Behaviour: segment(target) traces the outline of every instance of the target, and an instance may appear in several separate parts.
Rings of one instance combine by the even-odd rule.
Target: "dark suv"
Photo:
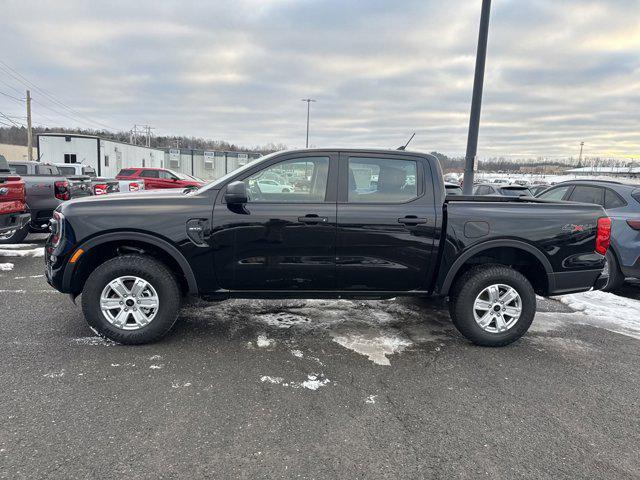
[[[609,280],[602,290],[611,291],[620,287],[626,277],[640,278],[640,185],[633,185],[612,181],[580,180],[574,180],[560,183],[539,194],[537,198],[548,200],[566,200],[576,202],[597,204],[604,207],[612,222],[611,239],[611,247],[606,255],[608,276]]]

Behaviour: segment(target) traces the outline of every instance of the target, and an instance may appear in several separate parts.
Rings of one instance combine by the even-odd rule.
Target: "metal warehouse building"
[[[99,176],[114,178],[122,168],[137,167],[148,167],[165,168],[197,177],[207,181],[216,179],[256,158],[261,157],[260,153],[250,152],[222,151],[207,151],[199,149],[160,149],[145,147],[89,135],[57,133],[44,133],[37,136],[38,159],[46,163],[82,163],[93,167]]]
[[[198,149],[166,149],[164,166],[169,169],[185,173],[204,180],[213,180],[223,176],[227,173],[240,167],[252,160],[260,157],[261,153],[249,152],[225,151],[209,151]]]
[[[99,176],[110,178],[115,177],[122,168],[131,167],[162,167],[165,155],[163,150],[139,146],[113,140],[104,139],[100,137],[76,134],[52,133],[39,134],[37,138],[38,157],[41,162],[52,163],[82,163],[93,167]]]

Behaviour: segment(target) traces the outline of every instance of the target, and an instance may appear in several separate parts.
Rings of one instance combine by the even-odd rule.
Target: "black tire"
[[[0,236],[0,245],[8,244],[22,243],[27,236],[29,232],[28,226],[25,226],[22,228],[14,231],[12,235],[4,235]]]
[[[175,277],[163,263],[151,257],[140,255],[124,255],[106,261],[92,272],[85,284],[82,294],[82,304],[83,312],[87,321],[99,334],[116,342],[124,344],[144,344],[157,341],[167,334],[177,320],[181,302],[181,292]],[[153,319],[146,325],[133,330],[127,330],[116,326],[107,320],[101,309],[100,298],[103,291],[109,283],[118,278],[128,276],[139,277],[149,283],[157,293],[159,305]],[[128,316],[128,321],[132,322],[132,316]]]
[[[451,290],[449,302],[449,310],[453,323],[460,333],[473,343],[481,346],[498,347],[507,345],[517,340],[528,331],[536,312],[536,298],[535,293],[530,283],[521,273],[507,266],[491,264],[475,267],[464,273],[455,283]],[[490,332],[482,328],[476,321],[474,314],[474,305],[477,297],[488,287],[497,284],[506,285],[516,290],[521,300],[521,311],[520,316],[508,330],[501,332]]]
[[[613,292],[619,289],[623,285],[625,278],[620,269],[616,256],[610,248],[606,252],[605,258],[608,266],[609,276],[607,283],[603,286],[601,290],[607,292]]]

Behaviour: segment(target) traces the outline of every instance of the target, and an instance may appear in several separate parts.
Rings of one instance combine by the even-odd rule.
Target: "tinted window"
[[[20,175],[27,175],[28,171],[28,169],[26,165],[22,164],[10,164],[10,168],[16,173]]]
[[[160,171],[159,173],[159,177],[163,179],[167,179],[171,180],[176,179],[176,181],[178,177],[167,171]]]
[[[569,185],[550,189],[541,194],[538,198],[549,200],[553,200],[557,201],[562,200],[567,192],[572,186]]]
[[[605,189],[605,209],[612,209],[621,207],[626,206],[626,202],[615,192],[609,189]]]
[[[66,175],[74,175],[75,173],[75,169],[72,167],[58,167],[58,171],[59,170],[61,174]]]
[[[350,157],[348,163],[349,186],[348,191],[348,201],[354,203],[404,203],[417,197],[417,162],[410,160],[395,160],[379,158],[372,158]]]
[[[455,186],[450,186],[452,187],[447,186],[446,189],[446,194],[449,195],[463,195],[463,191],[461,187]]]
[[[156,170],[144,170],[140,172],[140,177],[145,178],[159,178],[159,174],[160,172]]]
[[[119,172],[118,176],[131,176],[135,174],[137,170],[133,169],[124,169]]]
[[[483,185],[476,187],[475,195],[480,195],[480,196],[493,194],[494,190],[492,187],[488,186],[481,186]]]
[[[10,168],[6,159],[4,156],[0,155],[0,172],[10,172]]]
[[[329,157],[307,157],[298,159],[287,160],[270,166],[244,179],[246,184],[250,202],[268,202],[287,203],[310,202],[323,202],[325,198],[328,178],[329,164]]]
[[[585,186],[577,185],[570,196],[570,200],[576,202],[586,203],[603,205],[603,197],[604,189],[601,187],[589,186]]]
[[[519,197],[520,196],[531,196],[531,192],[526,188],[502,188],[501,191],[502,195],[507,196]]]
[[[57,168],[49,165],[36,165],[36,174],[39,175],[44,175],[48,176],[53,175],[59,175],[59,172]]]

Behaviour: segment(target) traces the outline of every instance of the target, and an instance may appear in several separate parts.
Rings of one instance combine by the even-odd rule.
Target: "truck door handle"
[[[298,217],[298,222],[308,224],[326,223],[329,219],[326,217],[321,217],[316,214],[308,214],[302,217]]]
[[[398,222],[407,225],[416,225],[423,224],[427,223],[427,218],[419,218],[415,216],[405,216],[407,217],[398,218]]]

